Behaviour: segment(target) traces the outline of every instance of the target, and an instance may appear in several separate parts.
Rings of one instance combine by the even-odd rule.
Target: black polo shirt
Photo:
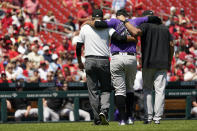
[[[142,67],[145,68],[152,68],[165,69],[169,69],[170,63],[169,65],[170,53],[170,41],[172,41],[173,40],[171,35],[167,27],[161,24],[160,25],[156,24],[155,24],[146,23],[142,24],[138,27],[142,30],[141,43],[142,61]]]

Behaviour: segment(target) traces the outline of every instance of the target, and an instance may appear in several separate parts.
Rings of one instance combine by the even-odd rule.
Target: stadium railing
[[[79,99],[82,98],[88,98],[88,93],[86,85],[86,83],[72,82],[68,84],[68,91],[42,91],[41,89],[47,88],[49,87],[53,87],[57,84],[55,83],[24,83],[19,86],[24,86],[24,91],[20,92],[14,91],[18,84],[14,83],[6,83],[0,84],[0,88],[1,110],[1,122],[7,122],[7,110],[6,99],[20,98],[24,98],[37,99],[38,103],[38,108],[39,112],[38,117],[38,122],[42,122],[43,120],[43,109],[42,98],[63,98],[70,97],[74,99],[74,113],[75,121],[79,121],[79,112],[78,114],[79,106]],[[191,81],[193,82],[176,82],[168,83],[165,95],[166,95],[166,98],[181,98],[179,97],[186,99],[185,116],[184,120],[185,119],[190,119],[191,115],[190,113],[191,111],[191,97],[193,96],[197,96],[197,91],[196,87],[197,83],[196,81]],[[113,121],[115,108],[114,105],[114,90],[111,94],[110,103],[111,105],[109,115],[109,119]],[[35,91],[28,91],[29,89],[33,90]],[[82,89],[84,90],[79,90]]]

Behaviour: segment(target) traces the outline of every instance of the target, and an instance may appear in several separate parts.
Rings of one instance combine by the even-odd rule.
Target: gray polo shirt
[[[98,29],[92,28],[92,27],[88,25],[85,25],[81,28],[80,32],[79,37],[77,42],[84,43],[85,51],[85,56],[91,56],[89,55],[100,56],[108,56],[109,58],[110,52],[109,44],[110,42],[110,38],[115,31],[115,30],[111,28],[105,29]]]

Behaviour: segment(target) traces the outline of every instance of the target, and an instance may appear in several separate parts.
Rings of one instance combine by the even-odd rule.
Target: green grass
[[[74,131],[122,131],[126,130],[133,131],[196,131],[197,129],[197,120],[163,120],[160,125],[155,125],[154,123],[147,125],[142,124],[142,121],[138,121],[133,125],[120,126],[119,127],[118,122],[110,122],[110,125],[108,126],[96,126],[90,125],[93,123],[91,122],[76,122],[70,123],[72,122],[58,123],[32,123],[12,124],[0,124],[0,131],[71,131],[69,130]]]

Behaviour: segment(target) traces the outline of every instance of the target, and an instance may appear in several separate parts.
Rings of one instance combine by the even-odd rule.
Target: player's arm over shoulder
[[[141,36],[146,33],[149,27],[149,24],[148,23],[144,23],[139,26],[137,27],[142,31],[138,34]]]
[[[133,42],[137,42],[137,39],[135,37],[128,35],[121,35],[117,33],[114,29],[110,28],[109,31],[109,35],[110,35],[112,40],[116,41],[118,43],[122,43]]]

